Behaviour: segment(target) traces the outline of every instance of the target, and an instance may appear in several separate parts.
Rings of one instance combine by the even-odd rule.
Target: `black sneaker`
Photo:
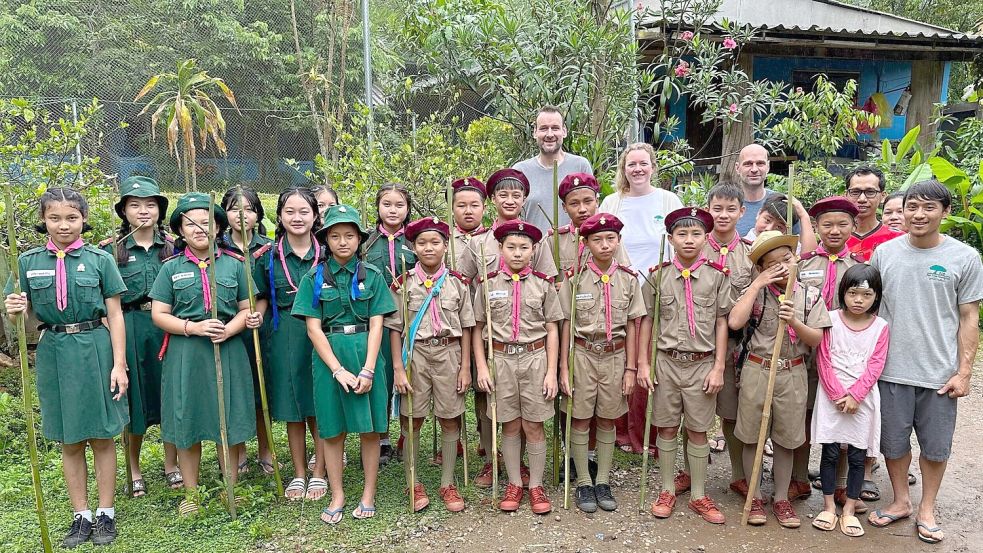
[[[576,488],[576,504],[579,509],[587,513],[592,513],[596,512],[598,506],[594,487],[590,485],[583,485]]]
[[[393,459],[394,451],[390,444],[382,444],[380,448],[379,466],[383,466],[389,463]]]
[[[597,484],[594,489],[597,502],[601,509],[607,511],[616,511],[618,504],[611,491],[609,484]]]
[[[116,539],[117,533],[115,519],[103,514],[96,517],[95,526],[91,538],[94,545],[109,545]]]
[[[93,523],[87,520],[80,515],[75,515],[74,520],[68,533],[62,541],[62,548],[71,549],[75,548],[89,540],[93,530]]]
[[[597,478],[598,468],[597,462],[595,460],[588,458],[588,465],[589,473],[591,477],[592,481],[596,481]]]

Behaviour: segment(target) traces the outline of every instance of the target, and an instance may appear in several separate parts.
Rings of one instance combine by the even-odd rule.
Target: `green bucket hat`
[[[114,207],[117,214],[121,219],[125,219],[124,212],[125,201],[127,197],[150,198],[156,198],[158,203],[159,211],[158,223],[163,222],[166,218],[166,214],[169,202],[167,198],[162,194],[156,181],[149,177],[143,176],[131,176],[124,180],[120,186],[120,199],[115,203]]]
[[[195,192],[190,192],[180,197],[174,210],[171,214],[169,224],[173,233],[180,234],[181,216],[191,210],[200,209],[208,210],[210,201],[209,196],[203,193]],[[228,219],[225,211],[217,202],[214,207],[215,220],[218,226],[228,226]]]
[[[338,204],[330,207],[324,216],[323,226],[315,233],[315,238],[324,244],[326,234],[329,228],[337,224],[348,223],[352,224],[357,228],[363,243],[368,239],[368,233],[361,227],[361,217],[358,211],[354,207],[342,204]]]

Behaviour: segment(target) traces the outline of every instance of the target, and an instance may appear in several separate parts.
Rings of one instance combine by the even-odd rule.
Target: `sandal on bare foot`
[[[328,484],[325,479],[317,477],[311,477],[308,483],[306,494],[306,499],[313,501],[319,500],[326,495],[328,488]]]
[[[300,477],[294,477],[289,483],[284,492],[285,498],[292,501],[303,499],[307,493],[307,484],[304,478]]]
[[[320,517],[323,522],[329,525],[335,525],[341,522],[343,518],[345,505],[344,504],[336,509],[330,509],[329,507],[325,507],[322,511]]]
[[[180,503],[178,507],[178,512],[180,517],[187,517],[195,515],[199,512],[200,507],[197,501],[189,498],[185,498]]]
[[[272,475],[275,473],[273,463],[269,461],[261,459],[257,459],[256,463],[260,468],[265,475]],[[278,468],[283,469],[282,464],[278,464]]]
[[[844,516],[840,518],[840,529],[843,534],[849,537],[860,537],[864,535],[864,530],[859,520],[856,516]]]
[[[816,516],[812,523],[812,526],[823,531],[831,531],[835,529],[839,518],[835,513],[828,511],[823,511]]]
[[[242,462],[237,465],[237,469],[238,475],[243,475],[247,473],[249,469],[248,464],[248,460],[243,460]]]
[[[171,472],[166,472],[164,475],[168,485],[172,489],[177,489],[183,487],[183,476],[179,469]]]
[[[940,526],[930,527],[924,523],[916,520],[916,531],[919,539],[925,543],[932,544],[939,544],[945,537]],[[936,537],[935,534],[939,534],[939,537]]]
[[[132,498],[139,498],[147,496],[147,490],[145,481],[142,477],[131,482],[130,494]]]
[[[372,518],[376,516],[376,510],[375,506],[365,506],[361,501],[358,506],[352,513],[352,517],[360,520]]]

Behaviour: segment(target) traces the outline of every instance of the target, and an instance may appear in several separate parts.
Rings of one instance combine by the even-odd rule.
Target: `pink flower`
[[[731,103],[728,109],[731,114],[736,114],[738,111],[738,105],[735,103]]]
[[[687,61],[680,60],[679,64],[675,68],[675,75],[681,78],[687,76],[690,72],[690,65]]]
[[[643,2],[639,1],[636,6],[636,10],[640,12],[644,11],[645,8],[644,7]]]
[[[722,45],[726,49],[731,50],[737,47],[737,43],[734,39],[730,37],[726,37],[723,41]]]
[[[694,33],[690,31],[685,31],[681,34],[680,38],[685,41],[689,41],[693,39],[694,37]]]

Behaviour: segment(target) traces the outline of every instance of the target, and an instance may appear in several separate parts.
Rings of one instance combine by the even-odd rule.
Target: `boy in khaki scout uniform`
[[[516,511],[524,494],[520,470],[521,444],[520,432],[526,436],[530,468],[529,485],[531,509],[536,514],[547,514],[552,508],[543,486],[543,476],[546,460],[546,447],[544,423],[554,415],[552,400],[557,393],[556,366],[559,341],[557,322],[564,319],[552,278],[532,269],[530,263],[537,243],[542,239],[542,232],[530,223],[514,220],[500,224],[493,233],[501,245],[499,269],[487,274],[489,292],[487,299],[483,293],[477,294],[474,308],[476,324],[472,339],[478,371],[478,388],[486,392],[495,391],[498,420],[503,421],[502,451],[509,481],[500,504],[502,511]],[[485,343],[481,336],[486,323],[485,310],[486,301],[490,308],[496,366],[496,374],[493,382],[486,360]]]
[[[598,197],[600,192],[600,187],[595,177],[586,173],[573,173],[563,178],[558,187],[558,195],[562,202],[562,207],[570,219],[570,224],[559,227],[557,231],[559,238],[560,266],[558,270],[561,275],[583,263],[586,249],[586,238],[582,233],[578,238],[574,231],[581,227],[585,221],[596,213],[599,205]],[[615,259],[618,264],[628,268],[629,260],[620,243],[615,250]],[[550,235],[554,232],[550,229]]]
[[[615,511],[617,503],[611,492],[609,480],[616,438],[615,419],[628,412],[627,396],[634,390],[636,349],[635,320],[645,316],[645,305],[640,285],[634,271],[614,259],[620,248],[620,232],[624,224],[614,215],[602,213],[589,217],[580,227],[581,236],[586,240],[591,258],[583,272],[570,271],[560,290],[560,302],[566,318],[561,335],[561,352],[569,351],[571,319],[575,325],[574,351],[575,359],[573,389],[569,385],[568,355],[560,355],[559,385],[565,395],[573,398],[571,441],[571,454],[577,467],[576,503],[582,511],[592,513],[600,506],[605,511]],[[595,487],[588,470],[589,425],[597,420],[598,467]],[[576,302],[574,316],[569,313],[572,299]],[[575,280],[577,284],[576,299],[571,297]]]
[[[786,298],[784,293],[798,240],[798,236],[781,234],[777,231],[765,231],[756,238],[749,257],[755,263],[759,273],[731,311],[728,323],[731,329],[743,328],[752,317],[758,321],[748,344],[749,352],[740,377],[740,391],[736,437],[746,444],[743,453],[745,474],[752,473],[773,348],[780,320],[787,321],[787,331],[783,334],[774,392],[770,436],[774,449],[773,462],[774,498],[773,513],[783,527],[797,528],[801,523],[788,499],[794,450],[805,442],[805,419],[808,388],[807,355],[822,340],[823,329],[832,325],[819,289],[803,284],[796,284],[792,298]],[[762,525],[767,521],[759,486],[752,503],[749,524]]]
[[[405,237],[413,246],[418,262],[413,268],[396,279],[392,286],[394,297],[400,304],[404,286],[408,299],[406,321],[400,309],[386,318],[394,366],[394,386],[401,395],[400,408],[403,433],[409,432],[408,418],[410,397],[406,394],[412,392],[414,446],[413,459],[418,459],[421,428],[433,402],[433,412],[442,429],[442,465],[440,495],[447,509],[452,512],[463,511],[465,504],[454,484],[454,474],[460,430],[459,419],[465,408],[465,394],[471,383],[470,361],[471,329],[475,323],[467,280],[444,265],[449,229],[446,223],[433,216],[407,224]],[[422,483],[414,482],[414,509],[419,512],[430,503]],[[412,382],[408,382],[404,358],[412,357]],[[409,332],[411,338],[407,349],[403,349],[403,334]],[[408,481],[412,464],[406,458],[405,467]]]
[[[686,428],[692,495],[689,507],[709,523],[724,524],[725,517],[705,491],[706,476],[709,459],[709,446],[706,434],[713,425],[717,393],[723,385],[727,339],[727,314],[734,302],[733,289],[723,268],[709,261],[703,253],[707,235],[714,227],[712,215],[694,206],[670,211],[665,220],[669,240],[675,252],[674,258],[665,264],[659,284],[647,279],[644,295],[649,313],[654,313],[655,285],[661,287],[661,307],[655,382],[650,380],[649,354],[640,352],[638,357],[639,383],[644,389],[655,389],[653,425],[659,428],[657,443],[663,488],[650,510],[658,519],[671,516],[676,500],[674,480],[678,428],[683,420]],[[641,325],[642,337],[652,333],[652,319],[647,314]]]
[[[802,254],[799,263],[798,280],[802,283],[820,290],[828,312],[840,308],[837,291],[843,275],[848,268],[864,261],[860,254],[851,253],[846,243],[856,228],[855,219],[859,211],[853,202],[841,196],[831,196],[818,201],[808,210],[815,223],[820,240],[817,250]],[[810,451],[810,441],[808,437],[818,384],[818,376],[815,357],[810,355],[808,370],[808,389],[806,427],[807,441],[795,450],[792,477],[789,489],[789,500],[808,498],[812,493],[808,477],[808,467]],[[834,497],[842,504],[846,498],[846,467],[844,462],[842,468],[843,485],[838,487]],[[860,514],[867,512],[867,506],[861,501],[857,501],[856,512]]]

